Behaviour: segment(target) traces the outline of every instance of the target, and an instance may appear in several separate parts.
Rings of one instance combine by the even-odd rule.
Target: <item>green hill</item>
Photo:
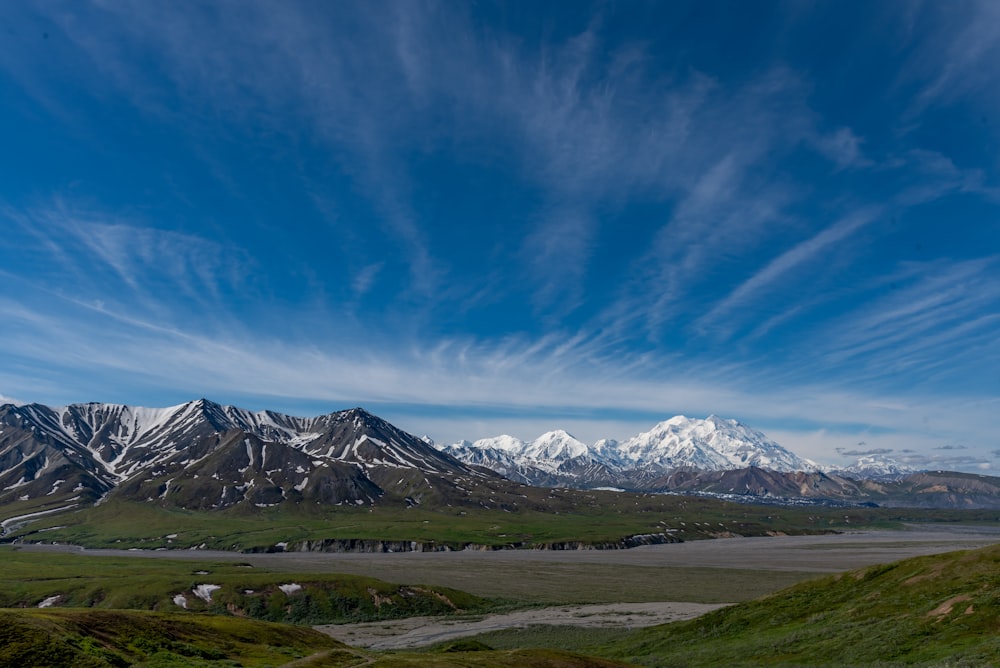
[[[764,598],[719,610],[693,621],[643,629],[599,649],[584,650],[647,666],[819,666],[924,665],[977,666],[1000,665],[1000,545],[986,548],[911,559],[803,583]]]
[[[431,668],[458,667],[557,668],[613,668],[625,665],[615,661],[588,657],[552,650],[493,651],[473,643],[456,643],[434,653],[379,653],[352,649],[312,629],[215,615],[165,614],[145,611],[0,609],[0,666],[44,666],[48,668],[113,668],[131,666],[154,668],[182,668],[218,666],[324,668],[356,666]]]
[[[288,574],[252,567],[249,563],[159,560],[24,552],[0,546],[0,608],[32,608],[40,605],[53,608],[90,608],[194,613],[203,612],[239,616],[264,621],[304,624],[336,623],[426,615],[485,612],[497,603],[449,588],[394,584],[368,577],[328,573]]]
[[[133,665],[139,663],[151,666],[199,666],[222,665],[265,666],[279,665],[318,653],[332,656],[340,654],[358,660],[345,646],[311,629],[211,615],[189,615],[131,611],[79,610],[0,610],[0,666],[36,666],[86,668]]]

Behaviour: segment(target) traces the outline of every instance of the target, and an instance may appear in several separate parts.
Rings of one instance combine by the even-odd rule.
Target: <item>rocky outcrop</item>
[[[654,533],[627,536],[615,541],[590,542],[584,541],[560,541],[544,543],[526,543],[522,542],[501,544],[451,543],[411,541],[393,541],[366,539],[330,539],[307,540],[279,544],[263,548],[250,548],[246,552],[314,552],[337,553],[372,553],[430,552],[467,551],[492,551],[521,549],[542,550],[611,550],[628,549],[641,546],[683,542],[681,538],[664,533]]]

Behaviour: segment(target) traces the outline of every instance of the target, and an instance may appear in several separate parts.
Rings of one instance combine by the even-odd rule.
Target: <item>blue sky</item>
[[[625,438],[675,414],[735,416],[800,454],[829,463],[848,463],[853,453],[881,451],[918,465],[1000,474],[1000,2],[423,3],[416,2],[0,3],[0,394],[15,400],[58,404],[95,400],[158,406],[197,398],[308,415],[362,405],[408,430],[446,441],[509,433],[525,438],[562,427],[584,440]]]

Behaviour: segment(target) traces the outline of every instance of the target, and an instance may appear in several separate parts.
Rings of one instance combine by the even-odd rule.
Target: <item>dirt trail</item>
[[[512,628],[523,628],[534,625],[567,625],[588,627],[635,628],[694,618],[723,606],[719,604],[708,604],[677,602],[559,606],[533,609],[469,619],[438,617],[425,617],[352,624],[315,626],[316,629],[350,645],[379,650],[407,649],[482,633]]]

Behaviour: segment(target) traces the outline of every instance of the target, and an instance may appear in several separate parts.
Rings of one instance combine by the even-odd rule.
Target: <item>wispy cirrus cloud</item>
[[[915,46],[915,55],[903,72],[904,76],[924,82],[913,100],[909,114],[915,118],[932,104],[950,104],[960,97],[973,97],[982,100],[985,92],[990,104],[1000,103],[1000,96],[995,94],[999,79],[995,67],[991,66],[1000,56],[1000,8],[989,0],[977,0],[948,8],[926,4],[918,13],[927,23],[922,26],[928,34],[917,33],[914,37],[923,38]]]
[[[1000,202],[1000,186],[988,185],[984,170],[973,168],[959,168],[951,158],[939,152],[922,149],[911,149],[899,156],[895,156],[886,163],[885,168],[903,170],[903,183],[893,201],[903,208],[912,207],[935,201],[952,194],[972,193],[996,202]]]
[[[412,206],[413,179],[395,157],[394,149],[418,134],[402,111],[411,107],[411,100],[400,85],[405,74],[382,56],[393,45],[393,32],[383,26],[383,16],[374,7],[342,12],[342,24],[315,23],[306,7],[292,5],[277,13],[262,4],[248,3],[235,12],[224,6],[198,6],[183,14],[164,6],[136,4],[66,7],[52,16],[69,42],[95,69],[81,72],[81,79],[92,82],[91,95],[121,97],[152,118],[180,129],[194,143],[242,140],[248,131],[274,151],[285,141],[299,141],[302,125],[308,130],[305,140],[330,147],[372,205],[372,222],[383,230],[382,240],[400,249],[410,268],[410,287],[424,296],[436,287],[442,262],[432,256],[429,242]],[[229,187],[239,180],[210,151],[201,155]],[[143,54],[153,52],[157,77],[150,77]],[[228,135],[216,135],[219,120],[231,123]],[[312,187],[314,177],[302,172],[303,187]],[[87,30],[79,29],[85,19]]]
[[[842,127],[831,133],[817,136],[814,142],[819,151],[834,162],[838,169],[868,167],[874,164],[872,160],[865,156],[862,148],[864,141],[850,128]]]
[[[706,330],[725,318],[732,322],[731,314],[735,310],[750,307],[776,283],[789,280],[788,275],[804,265],[814,261],[822,254],[828,251],[830,246],[840,243],[857,231],[875,220],[881,212],[880,208],[874,207],[858,211],[826,228],[810,238],[801,242],[772,260],[723,299],[715,304],[710,311],[693,323],[696,329]]]
[[[836,451],[839,455],[850,457],[858,457],[874,455],[884,455],[892,453],[894,450],[890,448],[852,449],[841,448],[837,447]]]
[[[700,104],[685,121],[680,143],[665,150],[671,168],[660,181],[679,195],[647,247],[631,268],[631,282],[623,296],[620,311],[629,312],[629,327],[640,326],[655,339],[661,337],[666,322],[684,321],[721,297],[716,292],[703,293],[721,278],[746,269],[747,260],[803,224],[794,211],[809,191],[785,173],[781,157],[815,144],[817,118],[807,103],[808,86],[795,73],[777,66],[736,90],[717,86],[700,87]]]
[[[0,218],[20,231],[16,241],[17,251],[35,265],[48,268],[38,272],[38,280],[47,288],[77,299],[117,302],[118,306],[140,307],[148,313],[161,313],[173,297],[179,296],[202,311],[221,310],[234,294],[246,290],[254,273],[254,262],[244,249],[195,235],[151,227],[139,221],[127,220],[118,215],[75,206],[60,198],[45,205],[40,204],[29,210],[17,210],[7,205],[0,210]],[[0,246],[13,247],[14,239],[0,240]]]
[[[0,392],[0,404],[6,404],[23,405],[25,402],[19,400],[2,394]]]
[[[599,17],[576,33],[548,44],[525,43],[474,25],[467,13],[431,3],[417,7],[404,3],[351,8],[331,22],[316,21],[303,6],[292,5],[277,13],[252,2],[237,12],[205,6],[184,14],[142,3],[99,7],[96,29],[77,30],[85,10],[70,6],[56,18],[66,36],[102,73],[94,87],[104,95],[123,95],[145,112],[171,123],[185,123],[185,132],[200,140],[211,119],[234,119],[236,128],[262,128],[284,139],[290,138],[289,117],[305,121],[307,139],[329,148],[370,205],[381,242],[403,250],[409,269],[408,288],[425,297],[439,292],[449,276],[449,259],[438,254],[416,203],[421,181],[401,157],[411,153],[433,155],[440,145],[457,141],[478,145],[486,134],[510,139],[507,158],[519,164],[525,180],[539,191],[541,204],[514,228],[524,241],[513,259],[524,269],[521,285],[534,292],[535,309],[557,319],[580,306],[589,287],[609,268],[592,266],[596,251],[615,230],[614,208],[633,197],[654,203],[670,221],[654,238],[640,238],[650,249],[642,261],[613,269],[615,280],[636,276],[634,304],[645,303],[645,328],[655,332],[684,305],[702,275],[719,272],[719,249],[724,266],[763,244],[788,225],[787,207],[806,194],[777,167],[776,159],[802,145],[811,146],[840,167],[861,162],[860,138],[845,126],[825,131],[807,101],[810,84],[787,67],[774,66],[734,90],[696,69],[665,74],[657,70],[647,47],[638,42],[612,42]],[[159,79],[137,66],[152,45]],[[179,95],[186,113],[180,118],[167,102]],[[380,260],[371,254],[358,265],[371,266]]]
[[[930,371],[940,364],[950,364],[958,374],[968,364],[993,363],[1000,353],[995,344],[1000,320],[990,312],[1000,306],[1000,282],[997,278],[995,258],[982,258],[956,263],[933,263],[909,268],[909,279],[899,283],[895,290],[869,300],[841,320],[836,330],[825,330],[811,341],[814,358],[831,368],[862,368],[865,375],[891,375],[920,368]],[[873,359],[878,360],[876,367],[864,362]]]

